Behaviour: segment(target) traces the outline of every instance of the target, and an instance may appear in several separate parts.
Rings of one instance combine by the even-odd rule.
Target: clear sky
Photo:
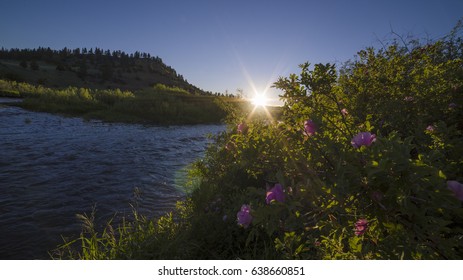
[[[1,0],[0,5],[0,47],[11,48],[27,48],[48,47],[55,49],[84,47],[120,50],[130,53],[137,51],[146,52],[159,57],[191,83],[207,91],[233,93],[240,87],[248,97],[253,95],[253,83],[256,91],[263,91],[279,77],[299,72],[298,65],[304,62],[319,63],[331,62],[339,64],[353,58],[357,51],[369,46],[381,47],[380,42],[391,38],[391,30],[404,36],[411,34],[419,38],[435,39],[446,35],[463,15],[463,0],[389,0],[385,1],[367,0],[285,0],[279,1],[227,0],[113,0],[109,1],[95,0]],[[276,99],[279,91],[269,90],[271,97]]]

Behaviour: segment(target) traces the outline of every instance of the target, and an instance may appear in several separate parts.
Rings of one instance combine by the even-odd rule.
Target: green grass
[[[119,89],[109,90],[70,87],[63,89],[56,89],[4,80],[0,80],[0,96],[7,97],[19,97],[24,98],[23,102],[15,104],[25,109],[81,117],[88,119],[97,119],[109,122],[146,123],[167,125],[180,124],[198,124],[221,123],[230,111],[247,112],[254,111],[253,117],[264,117],[269,113],[278,118],[281,114],[281,107],[269,107],[265,110],[261,108],[256,108],[247,101],[240,99],[207,95],[194,95],[183,89],[176,87],[170,87],[159,84],[151,88],[133,92],[129,91],[123,91]]]
[[[20,97],[20,93],[17,91],[13,90],[9,90],[5,89],[6,90],[0,90],[0,97],[16,98]]]
[[[11,97],[23,97],[24,101],[16,105],[26,109],[75,116],[79,116],[89,119],[99,119],[110,122],[146,123],[161,124],[195,124],[220,123],[226,115],[225,109],[219,104],[219,100],[226,102],[233,99],[210,96],[193,95],[182,89],[158,85],[152,88],[137,92],[123,91],[118,89],[112,90],[105,90],[69,87],[65,89],[55,89],[21,83],[0,80],[0,96]]]

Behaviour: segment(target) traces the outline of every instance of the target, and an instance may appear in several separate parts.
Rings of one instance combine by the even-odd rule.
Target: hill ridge
[[[108,89],[139,90],[152,87],[158,84],[184,89],[192,94],[207,95],[211,94],[190,83],[172,67],[165,64],[160,57],[144,52],[137,51],[133,53],[129,53],[119,50],[112,51],[99,48],[79,48],[71,49],[66,47],[60,50],[54,50],[48,47],[40,47],[32,49],[22,49],[16,48],[6,49],[2,47],[0,51],[0,79],[5,79],[56,88],[62,88],[71,86],[101,89]]]

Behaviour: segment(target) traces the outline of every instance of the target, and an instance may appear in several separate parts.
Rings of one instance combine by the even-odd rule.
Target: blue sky
[[[391,30],[404,36],[411,34],[417,37],[434,39],[446,35],[463,15],[463,0],[416,1],[398,0],[379,1],[371,0],[327,0],[323,1],[301,0],[267,1],[215,0],[165,1],[151,0],[110,1],[92,0],[69,1],[63,0],[2,0],[0,4],[0,47],[11,48],[25,48],[48,47],[55,49],[85,47],[96,47],[113,50],[122,50],[129,53],[137,51],[146,52],[160,57],[191,83],[205,90],[216,92],[235,92],[238,88],[243,89],[245,94],[252,97],[254,89],[262,92],[280,76],[287,76],[291,73],[299,73],[298,65],[304,62],[319,63],[331,62],[339,64],[353,58],[357,51],[369,46],[381,47],[380,41],[386,41],[391,38]],[[269,91],[270,96],[277,99],[278,92],[274,89]]]

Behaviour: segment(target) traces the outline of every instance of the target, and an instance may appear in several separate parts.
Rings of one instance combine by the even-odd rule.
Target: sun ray
[[[265,86],[263,91],[259,91],[249,73],[237,51],[233,47],[233,51],[241,69],[241,71],[252,91],[253,96],[249,101],[254,105],[251,111],[248,115],[247,119],[250,120],[253,116],[258,110],[263,110],[268,120],[274,123],[274,119],[267,107],[268,107],[272,100],[268,96],[268,92],[277,78],[278,69],[283,67],[282,66],[283,57],[281,57],[271,76]]]
[[[265,93],[256,93],[252,99],[251,98],[251,102],[256,106],[259,106],[264,107],[268,105],[268,99]]]

